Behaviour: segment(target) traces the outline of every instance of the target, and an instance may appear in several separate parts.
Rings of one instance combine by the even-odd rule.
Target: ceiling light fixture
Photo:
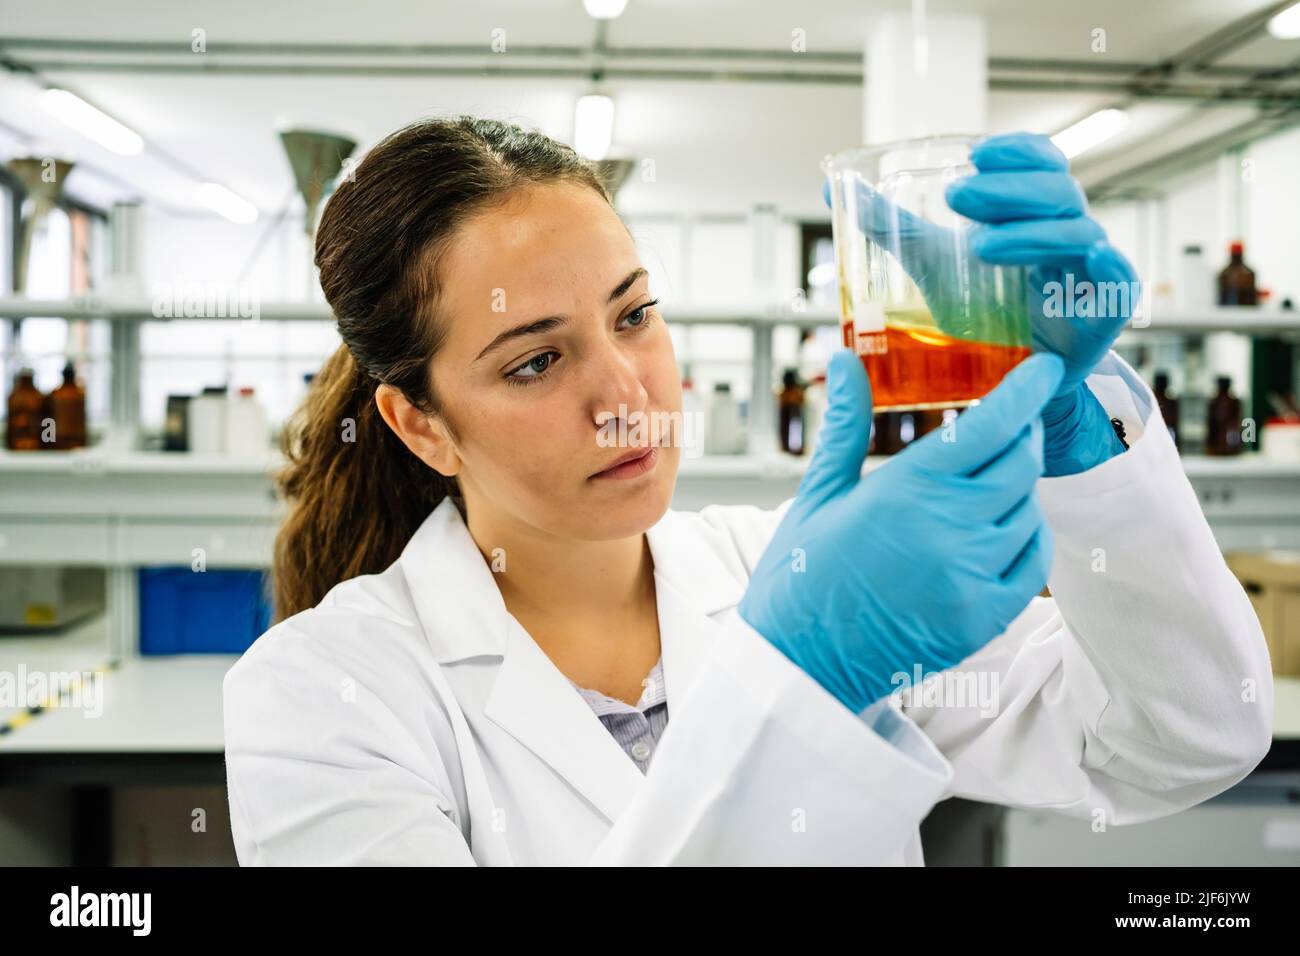
[[[584,7],[590,16],[597,19],[611,19],[616,18],[624,12],[628,0],[584,0]]]
[[[197,199],[210,209],[236,224],[245,225],[253,223],[258,217],[258,211],[256,207],[223,185],[212,182],[200,183],[196,191]]]
[[[42,105],[50,114],[88,138],[117,154],[127,156],[139,154],[143,151],[144,141],[140,135],[71,92],[60,88],[47,88],[42,95]]]
[[[574,147],[579,154],[590,160],[603,160],[609,152],[612,142],[615,106],[612,97],[600,94],[583,95],[578,101],[575,112],[575,124]]]
[[[1124,110],[1113,108],[1100,110],[1059,132],[1051,137],[1052,141],[1069,159],[1090,150],[1116,135],[1126,127],[1129,119],[1128,115]]]

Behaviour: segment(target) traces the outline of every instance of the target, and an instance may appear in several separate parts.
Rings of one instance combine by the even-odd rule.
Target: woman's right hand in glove
[[[1038,353],[1018,365],[977,405],[913,443],[864,478],[861,473],[868,446],[872,407],[869,381],[859,358],[847,349],[834,354],[828,372],[829,404],[813,459],[793,501],[753,573],[738,611],[745,621],[855,713],[888,694],[919,665],[924,674],[954,666],[1001,633],[1045,585],[1051,565],[1052,540],[1033,487],[1043,471],[1043,432],[1039,414],[1061,383],[1064,367],[1056,355]]]

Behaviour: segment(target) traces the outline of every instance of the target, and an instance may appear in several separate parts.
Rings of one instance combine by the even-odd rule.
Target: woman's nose
[[[602,346],[598,357],[587,364],[593,398],[592,417],[596,425],[602,425],[611,418],[625,418],[634,413],[645,414],[648,400],[648,393],[642,384],[640,370],[634,358],[621,349],[614,343],[608,343]]]

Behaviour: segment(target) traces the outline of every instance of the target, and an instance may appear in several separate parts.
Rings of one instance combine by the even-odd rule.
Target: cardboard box
[[[1225,555],[1230,568],[1242,583],[1254,607],[1266,637],[1274,674],[1281,676],[1300,676],[1300,552],[1271,551],[1258,553],[1242,552]]]

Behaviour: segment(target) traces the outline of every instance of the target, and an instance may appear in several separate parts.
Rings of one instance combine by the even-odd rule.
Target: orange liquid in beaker
[[[855,337],[852,321],[842,323],[843,343],[858,352],[871,381],[874,410],[939,408],[967,405],[980,398],[997,385],[1008,371],[1031,354],[1032,348],[970,341],[947,336],[935,330],[886,324],[884,332],[865,332]]]

